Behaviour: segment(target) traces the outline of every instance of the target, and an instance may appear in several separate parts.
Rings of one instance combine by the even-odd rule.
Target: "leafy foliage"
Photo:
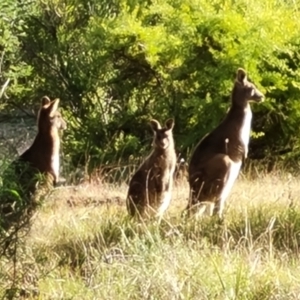
[[[0,98],[3,103],[12,96],[22,99],[22,93],[28,91],[28,87],[25,86],[26,78],[31,74],[31,66],[25,62],[22,57],[21,46],[21,38],[25,38],[26,34],[26,25],[25,20],[27,13],[27,9],[30,1],[26,0],[20,4],[16,1],[2,1],[0,5],[0,50]]]
[[[255,1],[214,1],[200,0],[170,1],[155,0],[151,1],[125,0],[118,1],[50,0],[27,2],[18,10],[13,10],[18,2],[5,0],[4,8],[9,20],[18,20],[10,28],[3,18],[2,24],[6,46],[6,71],[1,73],[3,86],[6,78],[19,77],[14,85],[9,85],[7,92],[9,104],[22,104],[25,98],[32,101],[44,94],[61,98],[70,125],[64,144],[68,159],[74,166],[89,161],[92,167],[98,164],[141,155],[149,145],[148,120],[153,117],[163,120],[173,116],[176,122],[175,135],[177,150],[186,155],[199,139],[218,123],[226,111],[235,72],[238,67],[244,67],[249,73],[250,77],[266,95],[266,102],[254,108],[253,136],[250,154],[251,158],[263,158],[277,155],[286,159],[294,159],[299,156],[299,104],[298,100],[299,90],[299,7],[296,2],[271,0],[259,3]]]

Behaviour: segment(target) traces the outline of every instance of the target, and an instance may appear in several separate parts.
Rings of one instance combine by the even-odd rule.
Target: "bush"
[[[186,155],[202,136],[214,127],[225,114],[236,69],[243,66],[249,73],[250,77],[266,95],[266,103],[254,107],[253,136],[249,155],[253,158],[277,157],[293,161],[299,156],[298,125],[300,116],[298,112],[299,77],[298,64],[299,27],[298,6],[295,2],[270,0],[260,3],[253,1],[226,2],[201,0],[177,1],[96,1],[71,0],[67,1],[47,0],[27,4],[27,12],[22,19],[24,34],[18,38],[20,45],[17,49],[22,54],[22,62],[32,68],[32,73],[26,75],[26,84],[31,87],[30,91],[25,90],[21,97],[11,89],[11,102],[20,102],[23,97],[37,98],[44,94],[60,97],[70,124],[64,146],[73,165],[84,164],[89,161],[92,166],[118,159],[126,160],[130,155],[141,156],[149,147],[149,130],[147,123],[150,118],[155,117],[162,121],[168,117],[175,117],[175,135],[177,150]]]

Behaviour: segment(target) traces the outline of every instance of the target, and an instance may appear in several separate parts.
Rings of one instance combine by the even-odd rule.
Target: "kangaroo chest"
[[[59,175],[60,162],[59,155],[59,148],[60,146],[58,141],[56,141],[53,146],[53,148],[51,156],[51,167],[56,177],[56,181],[58,179]]]
[[[176,161],[176,156],[171,153],[167,153],[169,154],[162,155],[158,155],[151,161],[151,165],[153,164],[155,168],[158,168],[164,171],[166,170],[170,171],[168,170],[173,167],[173,164],[175,167]]]
[[[245,158],[247,158],[248,152],[248,147],[250,136],[251,127],[252,113],[249,103],[246,109],[245,107],[245,114],[241,129],[240,130],[239,134],[240,136],[240,140],[242,141],[245,151]]]
[[[52,170],[53,170],[56,177],[58,178],[59,172],[59,155],[53,155],[51,158],[51,164]]]

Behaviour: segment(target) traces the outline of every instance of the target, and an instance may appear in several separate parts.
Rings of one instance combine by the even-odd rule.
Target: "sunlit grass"
[[[89,184],[75,187],[60,188],[56,190],[35,218],[31,233],[27,240],[18,269],[21,284],[32,298],[47,299],[298,299],[300,295],[300,284],[298,254],[300,239],[300,212],[298,203],[299,191],[298,179],[283,175],[261,177],[250,181],[240,177],[227,202],[224,222],[206,217],[198,221],[184,219],[180,215],[186,204],[188,195],[188,186],[184,180],[175,186],[173,202],[161,225],[152,220],[139,224],[128,218],[125,207],[126,185],[118,186]],[[8,262],[2,258],[0,276],[0,286],[3,291],[7,288],[12,277]],[[33,290],[39,291],[39,296],[34,296]]]

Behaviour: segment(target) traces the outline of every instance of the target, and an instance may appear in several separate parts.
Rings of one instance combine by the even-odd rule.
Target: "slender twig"
[[[7,88],[8,85],[10,81],[10,79],[8,78],[2,87],[0,93],[0,99],[1,99],[4,93]]]

